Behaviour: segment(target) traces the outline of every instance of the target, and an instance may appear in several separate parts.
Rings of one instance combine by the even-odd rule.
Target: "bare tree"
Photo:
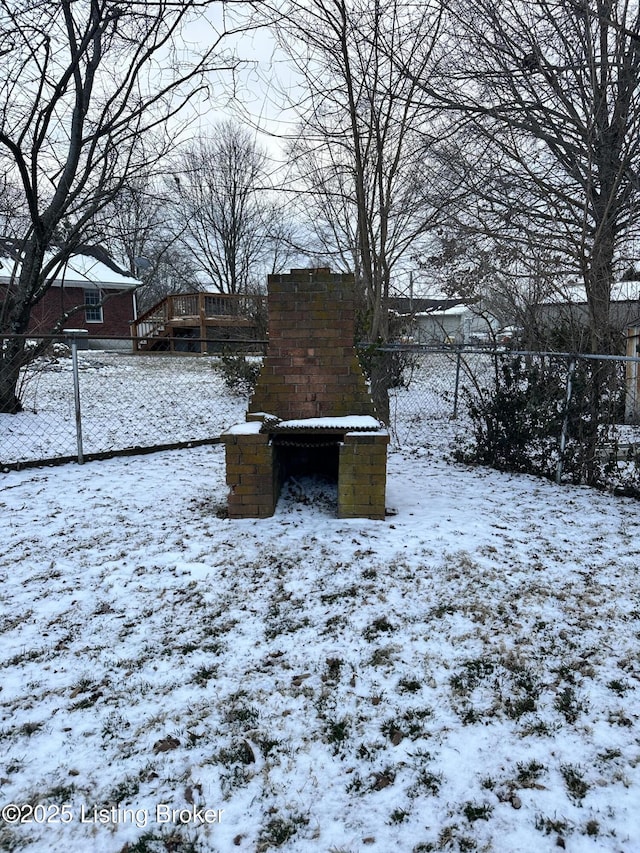
[[[24,360],[23,340],[10,336],[27,331],[31,309],[42,297],[77,246],[91,240],[96,215],[134,177],[149,173],[181,132],[176,118],[190,101],[209,90],[211,73],[234,65],[219,54],[222,34],[213,32],[206,18],[209,0],[116,3],[111,0],[60,0],[52,4],[37,0],[0,0],[0,174],[21,192],[17,211],[26,223],[18,228],[19,262],[14,276],[2,293],[0,336],[0,412],[14,412],[21,406],[15,392],[19,371]],[[207,48],[197,54],[183,36],[184,27],[196,17],[208,30]]]
[[[441,236],[438,251],[422,260],[421,264],[445,293],[463,298],[471,304],[480,306],[499,322],[501,328],[511,327],[506,338],[523,350],[558,349],[575,352],[584,351],[588,346],[583,310],[575,304],[576,283],[574,278],[558,275],[563,268],[563,255],[539,243],[538,235],[529,235],[524,230],[516,243],[501,238],[501,234],[479,232],[476,228],[458,223],[457,229],[450,221]],[[494,343],[500,343],[500,337],[496,335]]]
[[[438,193],[429,150],[434,141],[421,84],[398,71],[395,63],[411,59],[419,69],[418,80],[429,78],[440,26],[439,16],[428,10],[416,13],[416,4],[375,0],[285,0],[258,4],[263,11],[268,7],[281,47],[295,67],[300,82],[297,108],[300,118],[298,137],[290,150],[302,202],[308,214],[319,253],[354,271],[367,305],[369,339],[386,342],[389,334],[388,302],[394,274],[403,262],[408,260],[437,220],[439,206],[450,196]],[[388,416],[388,401],[384,373],[372,372],[372,389],[378,410],[383,418]]]
[[[370,335],[385,340],[389,328],[386,307],[394,267],[432,224],[436,206],[426,192],[430,177],[424,150],[433,139],[425,132],[424,100],[420,87],[396,71],[387,54],[412,55],[427,78],[440,23],[437,17],[424,14],[416,21],[411,11],[412,4],[332,0],[290,1],[271,5],[282,47],[296,67],[305,94],[299,106],[300,120],[298,136],[291,150],[300,184],[305,191],[303,201],[315,222],[322,222],[321,240],[356,271],[363,284],[371,314]]]
[[[427,79],[421,84],[430,97],[465,125],[463,178],[477,191],[475,221],[478,232],[491,233],[510,246],[533,242],[559,259],[557,278],[573,274],[583,282],[589,311],[590,348],[603,353],[616,349],[609,321],[611,289],[618,266],[627,262],[638,236],[637,206],[640,195],[640,18],[637,4],[583,0],[543,0],[532,5],[510,0],[498,4],[485,0],[449,0],[448,27],[444,29],[449,57],[441,66],[438,85]],[[418,80],[422,70],[405,66],[411,79]]]
[[[197,139],[180,155],[173,179],[177,191],[174,215],[180,228],[181,242],[189,253],[204,285],[208,283],[221,293],[246,293],[258,288],[264,272],[271,271],[282,262],[281,248],[286,245],[283,212],[278,207],[268,185],[266,152],[257,145],[250,131],[236,122],[229,120],[218,124],[208,136]]]
[[[180,230],[173,217],[173,200],[168,197],[162,181],[143,177],[134,181],[119,192],[116,200],[105,207],[99,215],[99,230],[103,233],[114,256],[131,274],[141,279],[143,283],[136,292],[137,307],[140,312],[148,309],[169,294],[183,292],[190,292],[197,289],[197,272],[192,257],[180,243]]]

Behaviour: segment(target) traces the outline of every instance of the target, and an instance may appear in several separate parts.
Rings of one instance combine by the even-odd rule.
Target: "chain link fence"
[[[561,354],[392,346],[381,351],[387,361],[390,381],[390,429],[396,446],[444,447],[456,442],[461,453],[475,441],[515,447],[539,443],[536,452],[545,456],[542,474],[562,480],[576,452],[576,442],[586,441],[585,414],[576,415],[576,406],[589,396],[588,386],[599,370],[601,386],[597,406],[597,439],[591,452],[613,464],[638,468],[640,452],[638,359],[609,359]],[[245,419],[251,370],[230,378],[224,356],[199,355],[133,354],[130,341],[113,341],[114,349],[91,350],[92,340],[70,337],[56,342],[22,371],[19,384],[22,412],[0,415],[0,465],[5,468],[47,462],[86,458],[216,441],[224,429]],[[518,405],[534,409],[544,423],[545,441],[531,431],[531,417],[522,417],[509,409],[516,396]],[[533,382],[546,389],[543,402],[537,386],[532,402],[522,398],[532,394]],[[251,368],[261,361],[258,355],[244,355]],[[576,416],[583,434],[576,434]],[[496,462],[481,455],[479,461]],[[524,462],[518,470],[529,470]]]
[[[91,345],[91,340],[83,339],[74,353],[73,340],[51,343],[46,352],[22,370],[19,389],[23,410],[15,414],[0,414],[0,464],[6,467],[18,464],[88,458],[126,451],[138,451],[214,441],[225,428],[245,418],[246,397],[229,391],[219,369],[220,359],[206,356],[137,355],[132,353],[130,341],[110,342],[124,346],[128,343],[129,351],[80,349]]]
[[[470,428],[465,416],[467,398],[473,394],[475,381],[480,381],[491,372],[491,358],[489,353],[455,348],[438,349],[397,346],[382,349],[389,361],[387,373],[390,378],[390,427],[394,441],[400,445],[427,445],[435,431],[454,420],[458,422],[460,432]]]
[[[390,364],[388,375],[400,379],[390,393],[392,426],[396,442],[430,447],[434,434],[442,434],[442,418],[454,418],[457,426],[453,437],[455,458],[487,464],[501,469],[533,474],[561,482],[584,483],[640,497],[640,358],[545,352],[520,352],[496,349],[467,350],[463,349],[437,350],[387,348]],[[393,358],[406,360],[403,372],[393,367]]]

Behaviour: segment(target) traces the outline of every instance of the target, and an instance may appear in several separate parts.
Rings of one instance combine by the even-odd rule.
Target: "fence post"
[[[574,357],[569,364],[566,383],[566,391],[563,420],[562,425],[560,439],[559,456],[556,469],[556,484],[560,486],[562,477],[564,455],[566,444],[569,415],[569,407],[572,395],[572,383],[577,361]]]
[[[63,332],[66,336],[71,348],[74,395],[77,450],[77,458],[78,464],[83,464],[84,460],[83,453],[82,426],[81,421],[81,406],[78,369],[77,344],[78,337],[88,335],[88,331],[81,329],[64,329]]]
[[[459,384],[462,353],[462,347],[459,346],[457,350],[456,365],[454,396],[454,402],[452,418],[457,419],[459,390]]]

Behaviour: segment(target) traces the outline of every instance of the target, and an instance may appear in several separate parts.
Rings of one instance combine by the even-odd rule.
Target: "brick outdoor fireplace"
[[[321,473],[335,477],[338,487],[338,517],[385,518],[386,457],[389,435],[377,418],[353,344],[355,315],[352,275],[334,274],[323,268],[293,270],[288,274],[268,276],[268,349],[247,415],[247,422],[233,427],[221,435],[225,445],[229,516],[233,518],[266,517],[273,515],[281,487],[288,476]]]

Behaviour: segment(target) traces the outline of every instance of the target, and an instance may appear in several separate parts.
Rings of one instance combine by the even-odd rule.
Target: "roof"
[[[79,246],[53,281],[52,286],[80,287],[84,288],[93,287],[104,289],[124,290],[133,289],[139,286],[141,282],[120,268],[102,246]],[[20,253],[20,242],[9,238],[0,238],[0,283],[7,283],[16,270],[16,263],[19,263]],[[45,257],[45,261],[50,260],[54,253],[49,251]]]
[[[576,283],[572,283],[565,286],[561,286],[544,300],[544,304],[587,304],[586,290],[584,286]],[[613,283],[611,287],[611,302],[631,302],[640,301],[640,281],[636,280],[618,281]]]
[[[438,318],[450,316],[463,316],[469,313],[473,313],[472,308],[465,303],[459,303],[447,308],[416,312],[415,317],[431,317]]]
[[[391,297],[388,301],[388,305],[390,309],[401,314],[421,314],[448,311],[459,306],[463,308],[469,304],[468,300],[464,300],[460,298],[432,298],[418,297],[414,298],[410,297]]]

